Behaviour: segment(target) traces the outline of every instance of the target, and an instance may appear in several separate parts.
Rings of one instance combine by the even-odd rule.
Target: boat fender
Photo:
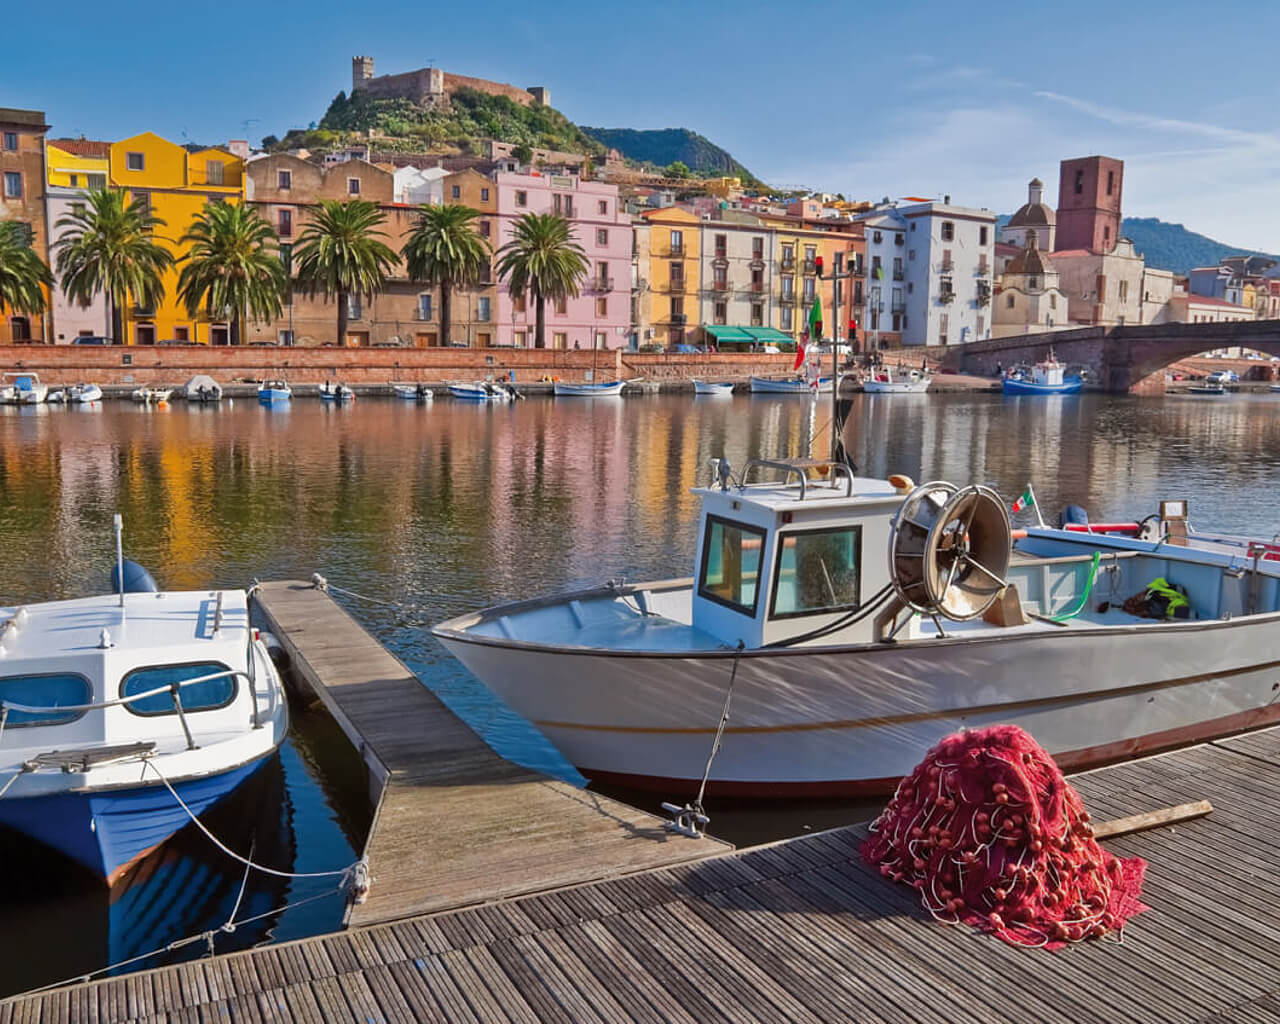
[[[1088,526],[1089,521],[1087,512],[1080,505],[1070,504],[1063,508],[1059,516],[1058,527],[1060,530],[1069,524]]]
[[[157,593],[160,589],[151,574],[141,565],[131,560],[124,559],[122,565],[112,566],[111,583],[113,592],[119,592],[122,588],[125,593]],[[121,585],[121,569],[123,569],[123,589]]]
[[[902,494],[910,493],[915,487],[914,481],[908,476],[901,474],[893,474],[888,477],[888,481],[897,493]]]

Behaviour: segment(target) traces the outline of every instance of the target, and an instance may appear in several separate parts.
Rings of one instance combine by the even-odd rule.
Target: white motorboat
[[[46,398],[46,403],[53,404],[60,404],[66,402],[66,394],[63,388],[49,391]]]
[[[222,388],[213,378],[205,374],[197,374],[192,377],[183,388],[183,395],[188,402],[195,402],[203,404],[220,402],[222,395]]]
[[[927,374],[915,369],[905,372],[900,371],[896,377],[889,367],[880,367],[873,370],[870,376],[862,381],[862,391],[869,393],[899,394],[906,393],[927,393],[932,378]]]
[[[732,395],[734,387],[733,381],[711,381],[695,378],[693,382],[695,395],[704,396],[717,396]]]
[[[721,747],[710,768],[710,792],[755,797],[846,795],[890,791],[939,737],[958,729],[1007,722],[1026,728],[1066,769],[1080,769],[1277,721],[1275,635],[1280,626],[1280,546],[1235,545],[1188,529],[1184,503],[1163,503],[1162,512],[1125,534],[1088,532],[1088,527],[1030,527],[1012,543],[1007,511],[990,489],[847,477],[838,466],[753,461],[747,468],[781,468],[790,483],[742,483],[722,471],[720,487],[694,488],[702,506],[693,579],[604,586],[499,606],[443,622],[433,632],[482,682],[535,724],[587,778],[674,795],[697,790],[728,698],[732,701]],[[1158,581],[1184,588],[1187,618],[1152,619],[1125,612],[1124,603]]]
[[[504,402],[509,401],[516,397],[513,386],[500,384],[489,381],[478,381],[474,382],[448,382],[448,389],[451,396],[460,400],[480,402]]]
[[[0,609],[0,702],[6,726],[0,737],[0,822],[70,857],[109,883],[191,820],[178,798],[198,816],[251,775],[279,746],[287,732],[287,707],[279,676],[250,622],[246,592],[237,589],[170,593],[156,591],[146,572],[126,561],[116,571],[130,592]]]
[[[621,380],[605,382],[591,382],[571,383],[557,380],[552,384],[555,397],[616,397],[621,395],[625,382]]]
[[[1186,389],[1189,394],[1217,396],[1223,396],[1227,393],[1224,385],[1219,382],[1207,382],[1209,381],[1191,385]]]
[[[29,371],[5,373],[0,384],[0,404],[27,405],[35,405],[45,402],[49,389],[40,383],[38,374]]]
[[[172,394],[172,388],[143,386],[134,390],[131,395],[133,401],[142,404],[160,404],[168,402]]]
[[[259,402],[266,404],[289,401],[292,396],[292,389],[285,380],[268,380],[262,382],[258,388],[257,394]]]
[[[100,387],[94,383],[79,383],[65,390],[67,402],[74,404],[91,404],[102,400],[103,394]]]
[[[829,376],[818,378],[813,382],[802,376],[779,378],[760,377],[752,375],[750,379],[750,391],[754,394],[807,394],[828,393],[832,391],[834,378]]]
[[[353,401],[356,397],[353,389],[349,386],[340,382],[325,381],[318,389],[318,394],[322,401],[338,403]]]
[[[428,385],[421,383],[414,383],[410,384],[391,384],[396,397],[406,400],[431,402],[434,397],[433,391]]]

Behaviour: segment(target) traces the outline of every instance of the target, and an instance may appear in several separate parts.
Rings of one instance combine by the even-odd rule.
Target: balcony
[[[753,293],[763,293],[765,288],[765,284],[763,280],[753,280],[749,286],[749,291]]]
[[[686,281],[681,277],[680,279],[671,279],[664,290],[673,294],[683,294],[686,290]]]
[[[755,253],[749,263],[749,269],[756,271],[762,271],[765,269],[765,265],[762,253]]]
[[[803,264],[803,273],[806,275],[812,275],[816,273],[816,260],[812,260],[806,259]]]
[[[896,315],[901,314],[906,312],[906,307],[905,300],[891,303],[891,312]]]
[[[782,305],[787,307],[794,306],[797,300],[795,293],[782,293],[780,300]]]
[[[952,271],[954,267],[953,259],[945,258],[941,262],[939,268],[941,273],[947,273]]]
[[[684,325],[687,319],[685,314],[670,314],[667,321],[668,322],[673,325]]]
[[[899,268],[895,268],[892,275],[892,280],[901,282],[901,281],[905,280],[905,274],[903,270]]]
[[[984,258],[984,260],[980,261],[975,271],[975,276],[982,277],[989,273],[990,269]]]
[[[724,293],[729,291],[730,285],[727,280],[713,280],[710,285],[708,290],[715,293]]]
[[[682,245],[676,246],[672,245],[664,252],[658,254],[667,258],[676,259],[682,259],[686,257],[688,250]]]
[[[950,290],[944,290],[939,293],[939,302],[943,304],[951,304],[955,299],[955,292]]]
[[[414,320],[417,322],[431,322],[434,318],[429,310],[424,311],[424,310],[420,308],[415,311]]]
[[[610,276],[597,276],[590,280],[588,286],[588,290],[594,292],[603,293],[612,291],[614,287],[614,279]]]
[[[794,256],[783,256],[780,261],[780,267],[783,272],[793,272],[796,265],[796,261]]]
[[[712,262],[713,267],[728,267],[728,259],[725,251],[717,249],[715,252]]]

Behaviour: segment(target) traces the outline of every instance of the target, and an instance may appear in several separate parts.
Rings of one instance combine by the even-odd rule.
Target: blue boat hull
[[[1061,385],[1040,385],[1027,381],[1023,381],[1005,378],[1002,383],[1003,394],[1026,395],[1042,395],[1075,394],[1081,392],[1083,385],[1083,380],[1079,377],[1065,378]]]
[[[143,854],[155,848],[190,822],[189,816],[163,784],[89,793],[66,793],[43,797],[0,800],[0,824],[24,833],[67,856],[110,883]],[[268,755],[223,773],[176,783],[174,788],[195,815],[205,812],[251,775],[272,755]]]
[[[259,401],[265,404],[287,401],[291,400],[291,393],[280,390],[259,390],[258,395]]]

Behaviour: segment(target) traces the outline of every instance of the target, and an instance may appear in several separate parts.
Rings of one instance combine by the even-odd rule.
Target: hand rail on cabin
[[[783,460],[752,458],[746,464],[740,477],[739,490],[745,490],[750,470],[756,466],[773,469],[784,473],[784,483],[793,474],[800,480],[800,501],[805,499],[808,480],[804,470],[812,468],[831,473],[833,487],[835,476],[843,475],[846,487],[845,496],[850,498],[853,493],[853,474],[846,464],[839,462],[807,459]]]

